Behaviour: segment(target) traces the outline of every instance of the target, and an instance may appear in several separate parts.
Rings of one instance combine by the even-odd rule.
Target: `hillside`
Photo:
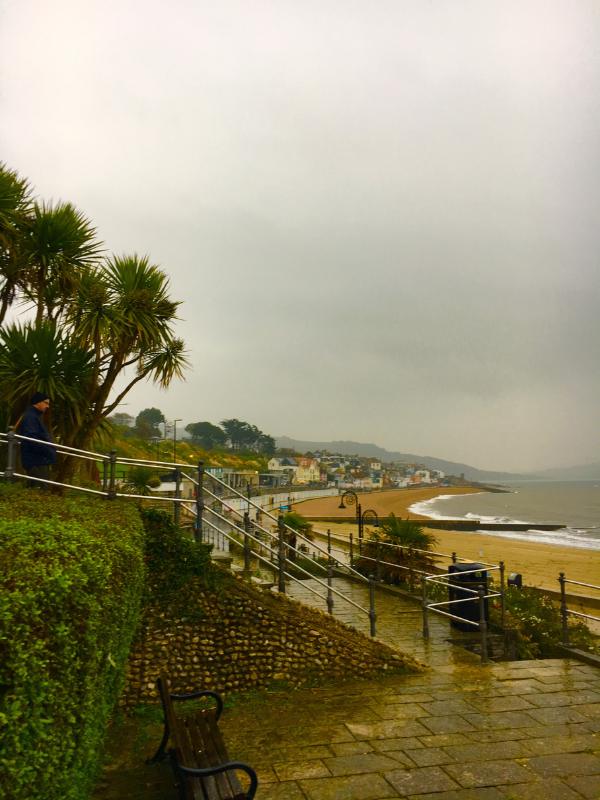
[[[292,448],[298,452],[317,451],[326,450],[333,453],[377,458],[385,462],[417,463],[433,469],[440,470],[448,474],[459,476],[464,473],[466,479],[481,482],[489,482],[519,480],[529,476],[516,473],[498,472],[478,469],[470,465],[417,454],[389,451],[375,444],[350,441],[336,441],[322,442],[296,440],[286,436],[276,438],[277,448]]]
[[[266,471],[267,458],[257,454],[232,452],[225,450],[205,450],[188,439],[179,439],[176,445],[177,462],[181,464],[188,464],[195,467],[199,460],[203,460],[206,467],[227,467],[238,470],[255,470],[261,472]],[[154,460],[165,462],[173,462],[173,441],[168,439],[161,440],[158,444],[138,438],[123,437],[116,427],[112,440],[105,445],[105,449],[114,448],[120,457]]]
[[[538,474],[539,477],[547,480],[568,481],[600,480],[600,461],[594,463],[561,468],[556,468],[540,471]]]

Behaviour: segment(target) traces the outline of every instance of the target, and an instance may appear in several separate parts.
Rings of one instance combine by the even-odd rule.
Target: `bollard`
[[[248,512],[244,512],[244,517],[243,523],[244,531],[244,572],[247,577],[249,575],[251,570],[250,565],[251,550],[249,532],[251,528],[250,516]]]
[[[561,572],[559,575],[560,591],[561,596],[560,605],[560,609],[562,624],[562,644],[567,647],[569,646],[568,615],[566,595],[566,582],[565,573]]]
[[[376,578],[378,582],[381,582],[381,549],[379,543],[377,543],[376,548]]]
[[[426,580],[422,577],[422,603],[423,625],[423,639],[429,639],[428,611],[427,590],[427,584]]]
[[[376,633],[376,623],[375,600],[375,593],[374,576],[370,574],[369,579],[369,611],[370,629],[370,633],[371,637],[375,637]]]
[[[278,522],[278,591],[285,594],[285,573],[286,551],[286,547],[284,537],[285,529],[285,525],[282,517],[279,517]]]
[[[499,561],[500,575],[500,591],[501,597],[500,601],[501,605],[501,627],[504,631],[505,623],[505,565],[503,561]]]
[[[350,566],[352,569],[354,561],[353,554],[353,535],[350,531],[349,538],[349,548]]]
[[[179,468],[175,468],[174,474],[175,476],[175,489],[173,515],[173,520],[175,525],[179,527],[180,519],[180,512],[181,508],[178,500],[181,496],[181,474]]]
[[[115,499],[116,495],[116,461],[117,455],[115,450],[111,450],[109,454],[109,482],[107,498],[110,499]]]
[[[13,480],[16,464],[16,454],[17,440],[14,426],[11,426],[7,433],[7,462],[5,470],[5,480],[9,482]]]
[[[196,507],[196,515],[194,535],[197,542],[202,542],[203,538],[203,513],[204,509],[203,490],[204,466],[204,462],[199,460],[197,470],[197,482]]]
[[[485,591],[483,587],[479,586],[477,591],[479,600],[479,627],[481,639],[481,659],[482,663],[488,663],[487,638],[487,624],[485,616]]]
[[[455,564],[457,561],[457,555],[455,551],[454,550],[451,554],[451,559],[453,564]]]
[[[328,587],[327,598],[327,608],[329,614],[333,614],[333,609],[334,603],[332,589],[333,567],[331,560],[330,560],[328,565],[327,572],[327,583]]]

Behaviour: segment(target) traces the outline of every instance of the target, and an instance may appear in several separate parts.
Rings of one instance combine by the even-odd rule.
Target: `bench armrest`
[[[217,705],[216,718],[218,722],[223,710],[223,701],[220,695],[216,692],[209,690],[204,690],[182,694],[170,693],[171,699],[179,701],[184,700],[196,699],[203,697],[211,697],[215,700]]]
[[[177,764],[177,769],[187,776],[192,777],[207,777],[227,771],[232,770],[240,770],[245,772],[250,778],[250,786],[247,793],[247,800],[253,800],[257,789],[258,783],[256,773],[251,767],[244,763],[234,761],[225,763],[214,767],[204,768],[189,768]]]

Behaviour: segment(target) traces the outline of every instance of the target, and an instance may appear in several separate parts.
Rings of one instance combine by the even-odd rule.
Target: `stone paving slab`
[[[565,659],[481,665],[477,659],[444,642],[446,622],[432,622],[443,646],[430,647],[415,634],[418,618],[381,610],[377,631],[388,634],[388,642],[434,665],[426,673],[289,691],[248,693],[228,702],[221,724],[231,757],[256,766],[260,780],[257,800],[548,800],[600,800],[600,670]],[[157,724],[145,745],[148,752],[131,749],[129,767],[122,751],[130,745],[125,736],[112,768],[108,768],[93,800],[178,800],[167,764],[147,768],[143,763],[161,738],[161,726]]]

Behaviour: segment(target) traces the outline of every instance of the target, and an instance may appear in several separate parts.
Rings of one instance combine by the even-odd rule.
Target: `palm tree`
[[[26,297],[34,303],[36,310],[36,325],[41,324],[43,318],[58,319],[75,292],[83,273],[97,265],[103,247],[96,237],[96,231],[88,219],[70,203],[60,203],[56,205],[35,203],[31,213],[25,219],[22,226],[21,247],[21,257],[27,269],[27,275],[24,290]]]
[[[87,405],[86,394],[93,372],[92,354],[87,350],[71,342],[66,332],[51,322],[45,322],[38,327],[31,325],[11,325],[0,329],[0,405],[3,429],[16,422],[26,407],[29,398],[34,391],[44,391],[53,400],[49,414],[48,422],[56,437],[64,443],[66,433],[80,425]]]
[[[84,447],[103,420],[117,408],[127,394],[138,382],[148,379],[166,388],[175,377],[181,378],[187,363],[183,341],[174,335],[173,328],[179,303],[171,301],[168,294],[169,284],[166,274],[156,265],[151,265],[147,257],[135,256],[112,258],[103,269],[91,270],[82,280],[77,294],[70,304],[66,318],[74,343],[93,352],[93,376],[87,392],[88,410],[81,423],[68,437],[73,446]],[[116,396],[112,396],[117,380],[127,372],[131,375],[129,380]]]
[[[392,512],[380,525],[377,531],[372,534],[362,548],[357,568],[369,575],[375,571],[375,563],[382,579],[389,583],[405,583],[407,579],[410,587],[414,589],[414,570],[428,571],[433,564],[433,558],[428,554],[436,540],[433,535],[425,531],[418,521],[398,518]],[[385,547],[386,544],[395,545],[394,547]],[[382,561],[387,563],[381,566]],[[398,567],[391,566],[397,563]]]
[[[428,551],[435,544],[436,540],[432,534],[425,531],[418,521],[407,519],[398,518],[392,513],[381,523],[380,530],[390,543],[405,547],[409,550],[419,550]]]
[[[19,286],[24,280],[24,263],[20,252],[21,232],[24,222],[31,207],[30,186],[26,180],[20,178],[16,172],[7,168],[5,164],[0,163],[0,325],[4,320],[8,309],[14,300]]]

